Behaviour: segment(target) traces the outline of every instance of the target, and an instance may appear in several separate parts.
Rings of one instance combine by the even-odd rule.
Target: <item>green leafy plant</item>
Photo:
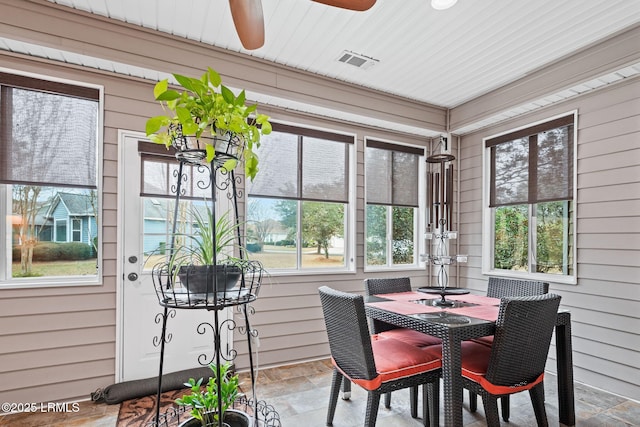
[[[153,142],[171,146],[179,135],[190,135],[199,140],[202,137],[230,136],[239,138],[242,145],[241,155],[244,161],[246,175],[253,180],[258,171],[258,158],[255,151],[260,145],[260,136],[269,134],[272,128],[267,115],[257,113],[257,104],[246,105],[246,95],[244,90],[237,96],[228,88],[222,84],[221,77],[215,70],[209,68],[200,78],[190,77],[177,74],[172,75],[183,89],[181,91],[170,89],[168,79],[158,82],[154,88],[154,96],[168,114],[149,118],[146,124],[146,133]],[[207,162],[211,162],[216,155],[213,139],[202,138]],[[224,162],[223,167],[227,170],[234,169],[240,159],[230,158]]]
[[[179,276],[181,283],[190,290],[197,293],[212,292],[219,292],[225,289],[229,290],[235,286],[247,262],[233,255],[233,249],[245,250],[237,239],[241,225],[232,220],[228,211],[224,212],[216,222],[210,206],[206,203],[203,210],[194,206],[189,210],[194,226],[194,234],[181,234],[183,242],[174,246],[169,258],[168,269],[175,284]],[[215,274],[215,287],[213,280]]]
[[[209,365],[213,373],[209,380],[203,388],[203,377],[197,381],[191,377],[185,385],[191,389],[191,393],[175,400],[176,404],[183,406],[190,406],[191,410],[190,414],[195,418],[201,421],[203,426],[212,425],[218,425],[219,415],[219,404],[221,404],[222,414],[224,420],[224,413],[228,408],[232,406],[239,394],[238,389],[239,380],[237,375],[232,375],[230,371],[231,364],[228,362],[219,366],[219,367],[213,363]],[[220,391],[218,394],[218,383],[220,386]]]
[[[184,254],[188,255],[192,263],[203,265],[213,265],[214,261],[214,256],[218,260],[218,256],[222,254],[224,249],[229,249],[233,247],[243,249],[236,240],[241,224],[237,224],[229,217],[229,211],[224,212],[215,222],[213,213],[209,206],[205,205],[205,213],[195,208],[191,209],[191,214],[195,224],[196,232],[192,235],[186,236],[192,241],[193,245],[185,245],[182,249]],[[213,239],[215,234],[215,246]],[[233,258],[230,255],[225,258]]]

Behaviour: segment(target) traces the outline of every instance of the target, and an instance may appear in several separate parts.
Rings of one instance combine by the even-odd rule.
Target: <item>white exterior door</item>
[[[119,185],[120,263],[119,269],[121,273],[118,303],[118,382],[158,376],[160,349],[159,343],[161,332],[163,307],[159,305],[154,288],[151,267],[162,260],[163,247],[170,245],[172,198],[141,195],[141,186],[156,185],[149,179],[157,179],[157,175],[147,171],[143,182],[142,159],[138,149],[138,142],[144,140],[144,134],[130,132],[121,132],[119,137],[120,153]],[[200,362],[212,362],[214,348],[213,331],[209,326],[200,327],[202,334],[198,333],[198,326],[203,322],[214,323],[212,311],[180,309],[168,312],[167,333],[168,341],[165,346],[164,367],[162,372],[166,373],[201,366]],[[227,328],[223,328],[221,339],[221,349],[225,352],[229,348],[231,333]],[[220,323],[230,315],[230,310],[225,310],[220,315]],[[167,176],[165,185],[170,185],[171,176]]]

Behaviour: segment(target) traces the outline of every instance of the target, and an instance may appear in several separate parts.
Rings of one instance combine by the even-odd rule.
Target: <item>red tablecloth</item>
[[[480,305],[475,306],[455,308],[450,308],[446,310],[450,313],[486,320],[493,321],[497,320],[499,310],[499,306]]]
[[[444,297],[448,300],[458,301],[463,302],[475,304],[482,305],[496,306],[500,304],[500,299],[479,295],[468,294],[464,295],[453,295]]]
[[[437,307],[404,301],[388,301],[384,302],[378,302],[368,303],[368,305],[385,310],[393,312],[400,314],[411,314],[426,313],[439,312],[443,310],[441,308]]]

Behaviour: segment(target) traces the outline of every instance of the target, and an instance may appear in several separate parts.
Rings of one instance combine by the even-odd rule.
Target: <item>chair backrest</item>
[[[509,297],[534,296],[537,295],[547,294],[549,289],[549,283],[538,281],[512,279],[497,277],[490,277],[489,279],[487,291],[487,296],[496,298]]]
[[[332,357],[339,368],[352,379],[374,379],[377,375],[364,305],[364,300],[362,296],[338,291],[322,285],[319,291],[328,338]]]
[[[407,292],[412,290],[409,277],[400,277],[398,278],[370,278],[364,280],[366,296],[402,292]],[[382,321],[373,319],[371,321],[371,330],[375,334],[390,330],[397,329],[398,327]]]
[[[364,280],[366,295],[371,295],[412,291],[411,290],[410,277],[402,277],[398,278],[370,278]]]
[[[537,296],[504,298],[501,301],[486,379],[494,384],[508,386],[528,383],[534,380],[544,371],[561,297],[554,294],[546,294]]]

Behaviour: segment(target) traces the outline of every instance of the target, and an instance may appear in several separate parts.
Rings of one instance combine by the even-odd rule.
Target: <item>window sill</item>
[[[483,275],[488,276],[501,277],[524,280],[532,280],[552,283],[572,285],[577,285],[577,277],[575,276],[558,275],[539,273],[522,273],[503,270],[491,270],[487,271],[483,271]]]

